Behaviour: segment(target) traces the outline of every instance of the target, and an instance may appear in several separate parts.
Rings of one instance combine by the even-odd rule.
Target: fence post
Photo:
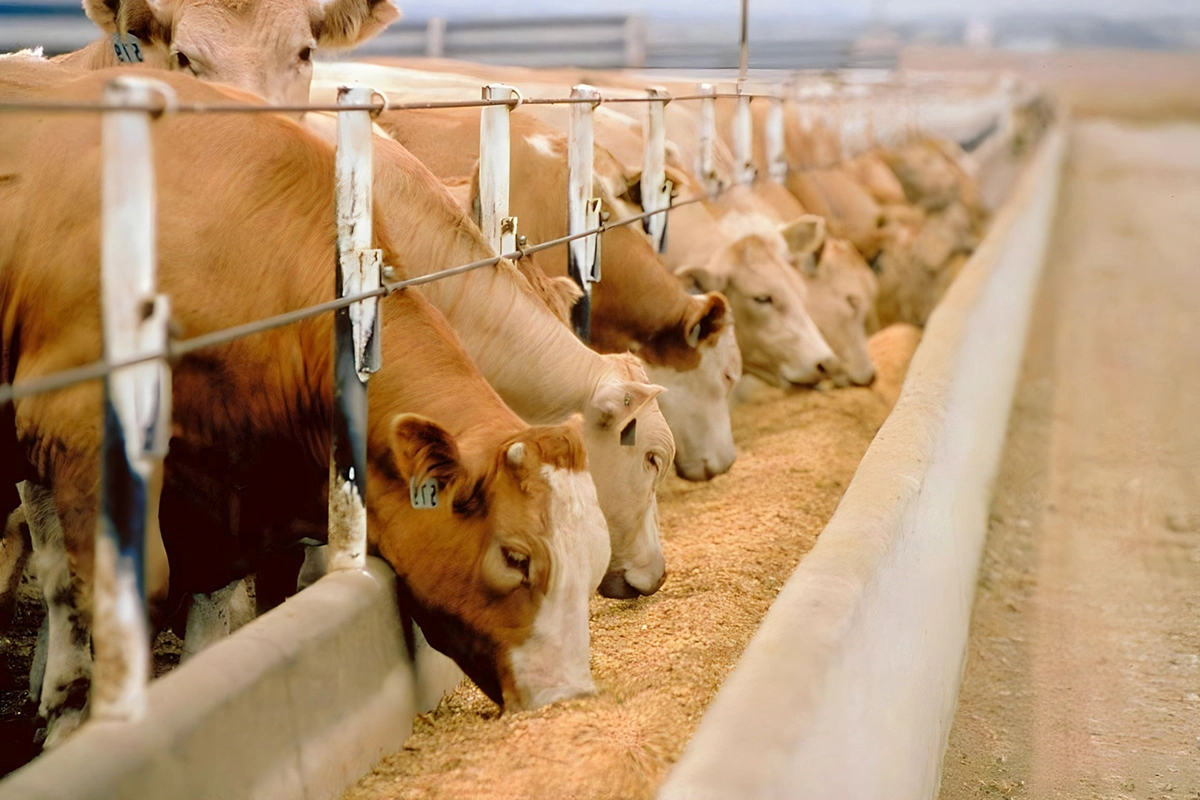
[[[175,103],[172,90],[157,81],[125,76],[111,80],[104,91],[106,104],[140,108],[106,113],[102,121],[102,201],[101,288],[104,355],[109,362],[156,353],[164,358],[113,371],[104,381],[103,442],[101,461],[101,506],[95,541],[92,638],[94,661],[89,713],[95,720],[136,721],[143,715],[150,660],[146,604],[146,553],[160,535],[157,510],[171,426],[171,376],[165,359],[170,311],[168,297],[157,293],[156,234],[156,199],[150,105]]]
[[[592,86],[582,84],[572,87],[571,98],[591,101],[572,103],[568,128],[569,143],[568,235],[574,235],[600,226],[600,200],[594,196],[593,186],[594,170],[594,148],[593,109],[600,100],[599,91]],[[583,295],[572,309],[572,325],[578,336],[585,341],[590,341],[591,313],[591,284],[601,280],[599,235],[591,235],[568,243],[568,258],[569,274],[583,290]]]
[[[378,298],[371,298],[336,311],[333,338],[333,407],[331,437],[327,571],[365,568],[367,540],[366,490],[367,382],[369,375],[379,369],[381,358]],[[382,252],[372,248],[372,125],[369,111],[345,111],[338,113],[336,164],[337,257],[335,290],[340,298],[380,287]],[[342,87],[338,91],[338,105],[368,105],[375,93],[370,88]]]
[[[765,153],[768,177],[778,184],[786,181],[788,170],[785,146],[785,101],[782,88],[770,98],[764,134]]]
[[[666,210],[670,206],[673,183],[666,178],[665,161],[666,157],[665,106],[670,98],[664,89],[656,87],[647,89],[648,103],[644,127],[644,142],[643,167],[640,179],[640,190],[643,212]],[[664,212],[645,218],[643,225],[658,253],[666,252],[667,241],[668,214]]]
[[[698,172],[707,192],[714,193],[721,189],[721,182],[714,167],[714,152],[716,137],[715,110],[715,85],[708,83],[700,83],[697,92],[702,95],[700,111],[699,154]]]
[[[441,17],[433,17],[428,20],[425,35],[425,55],[429,58],[443,58],[445,53],[445,42],[447,23],[446,19]]]
[[[509,119],[512,107],[507,105],[496,105],[482,108],[480,128],[479,194],[480,204],[480,226],[496,254],[512,253],[516,250],[517,218],[509,215],[511,146]],[[482,100],[489,101],[519,99],[520,95],[514,87],[501,84],[490,84],[482,88]]]
[[[750,106],[751,97],[744,92],[744,87],[739,83],[737,90],[737,98],[732,135],[737,172],[735,182],[741,184],[750,184],[754,179],[756,172],[753,149],[753,124]]]

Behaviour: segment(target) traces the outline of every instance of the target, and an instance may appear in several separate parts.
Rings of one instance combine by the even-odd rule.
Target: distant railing
[[[589,17],[469,19],[448,20],[443,18],[397,23],[353,51],[353,57],[438,57],[490,64],[541,67],[701,69],[737,68],[739,61],[738,45],[715,31],[670,36],[640,15],[598,15]],[[49,56],[78,49],[99,38],[95,25],[85,17],[77,0],[0,0],[0,53],[40,45]],[[755,69],[820,70],[868,67],[895,68],[898,48],[863,45],[850,36],[796,38],[794,31],[778,37],[754,37],[749,66]]]

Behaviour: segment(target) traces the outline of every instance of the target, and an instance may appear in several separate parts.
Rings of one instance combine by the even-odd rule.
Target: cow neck
[[[427,284],[420,289],[447,318],[482,374],[512,409],[530,423],[553,423],[583,409],[609,371],[606,362],[584,346],[550,311],[513,264],[503,263]],[[412,155],[395,143],[376,139],[376,225],[389,232],[392,263],[400,267],[404,277],[414,277],[494,256],[478,229],[456,205],[446,189]]]
[[[719,214],[712,200],[679,207],[673,210],[668,228],[668,249],[665,257],[672,270],[707,266],[715,254],[729,244],[729,238],[723,231],[718,220]]]
[[[593,344],[599,350],[609,352],[634,350],[652,363],[658,362],[654,355],[644,350],[651,342],[676,340],[682,345],[685,332],[682,327],[693,301],[676,279],[658,259],[648,241],[627,226],[604,233],[602,245],[602,281],[593,287]]]
[[[386,298],[382,304],[383,367],[370,379],[369,399],[370,448],[382,457],[391,442],[391,427],[398,414],[416,413],[434,420],[453,435],[465,460],[474,463],[487,463],[503,442],[520,434],[527,426],[501,399],[480,373],[440,314],[421,295],[410,290],[402,290]]]

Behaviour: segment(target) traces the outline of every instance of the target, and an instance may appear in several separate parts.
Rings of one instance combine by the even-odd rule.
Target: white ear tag
[[[140,47],[140,42],[136,37],[126,34],[114,33],[111,38],[114,51],[119,61],[123,63],[142,63],[144,59]]]
[[[410,499],[413,509],[425,510],[438,508],[438,481],[434,478],[430,478],[418,487],[410,478]]]

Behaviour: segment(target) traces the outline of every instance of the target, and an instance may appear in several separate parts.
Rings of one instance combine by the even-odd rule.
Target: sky
[[[654,17],[689,16],[696,17],[737,16],[740,0],[606,0],[601,4],[588,0],[524,0],[516,4],[497,3],[493,0],[401,0],[401,6],[411,17],[496,14],[510,17],[522,12],[532,14],[592,14],[642,12]],[[1200,0],[874,0],[881,6],[884,16],[891,19],[904,19],[929,15],[947,15],[958,16],[1031,11],[1096,13],[1111,17],[1124,17],[1181,13],[1200,16]],[[752,16],[825,17],[862,19],[868,15],[873,0],[749,0]]]

